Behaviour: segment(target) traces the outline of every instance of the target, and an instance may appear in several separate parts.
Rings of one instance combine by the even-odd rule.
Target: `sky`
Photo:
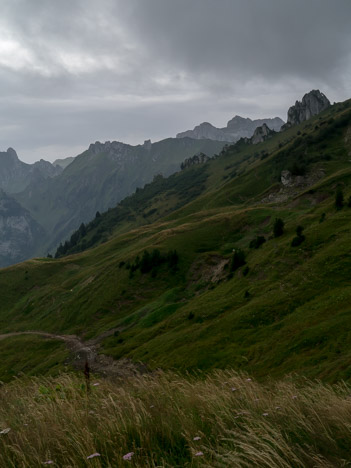
[[[117,140],[136,145],[147,139],[154,141],[173,136],[206,120],[221,128],[235,115],[253,118],[281,117],[286,120],[287,109],[311,89],[319,89],[333,102],[351,98],[351,0],[72,0],[1,0],[0,31],[0,151],[13,147],[22,161],[31,162],[41,159],[52,160],[77,155],[95,141]]]

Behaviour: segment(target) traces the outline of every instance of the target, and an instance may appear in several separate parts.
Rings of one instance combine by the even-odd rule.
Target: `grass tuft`
[[[35,378],[19,380],[0,387],[0,430],[11,429],[0,434],[0,467],[36,467],[51,459],[55,466],[94,467],[120,467],[124,466],[145,467],[205,466],[218,467],[228,466],[249,467],[318,467],[347,466],[351,461],[351,408],[350,389],[344,382],[334,386],[293,378],[260,384],[241,374],[230,371],[214,371],[208,375],[182,376],[170,372],[131,378],[122,382],[92,381],[91,391],[87,396],[82,376],[64,374],[56,378]]]

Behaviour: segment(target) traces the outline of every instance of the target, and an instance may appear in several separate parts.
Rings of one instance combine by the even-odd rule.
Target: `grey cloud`
[[[27,159],[45,157],[53,158],[66,156],[54,151],[67,151],[67,156],[95,139],[117,139],[132,143],[142,142],[143,137],[155,139],[173,135],[204,120],[221,126],[236,113],[256,118],[279,115],[285,119],[287,107],[312,88],[321,88],[331,100],[347,99],[351,93],[351,30],[350,26],[351,4],[350,0],[265,0],[70,0],[35,0],[3,0],[0,26],[0,149],[7,145],[17,148]],[[15,52],[2,58],[1,43],[7,40]]]

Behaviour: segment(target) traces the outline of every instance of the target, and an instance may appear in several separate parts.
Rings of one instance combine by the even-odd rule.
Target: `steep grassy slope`
[[[38,252],[42,254],[55,247],[63,239],[81,224],[93,218],[98,210],[102,211],[114,206],[125,197],[152,180],[154,175],[161,173],[167,176],[176,171],[185,157],[192,156],[201,150],[211,156],[221,150],[224,143],[208,140],[174,139],[170,138],[153,144],[133,146],[117,142],[96,143],[91,145],[89,149],[74,159],[57,178],[37,184],[31,184],[21,193],[16,195],[18,200],[44,228],[48,235],[43,239],[42,248]]]
[[[1,302],[0,307],[0,326],[3,332],[17,330],[41,330],[62,333],[76,333],[86,338],[98,335],[112,327],[116,332],[103,341],[103,350],[117,358],[128,357],[145,362],[151,367],[207,370],[213,367],[233,367],[247,370],[259,377],[278,376],[293,371],[330,380],[349,379],[351,374],[350,353],[351,331],[350,327],[351,301],[349,240],[351,231],[351,208],[335,209],[335,191],[341,186],[346,200],[351,196],[351,168],[350,164],[351,138],[350,101],[332,107],[322,115],[256,146],[238,145],[231,147],[218,158],[201,168],[181,172],[166,181],[160,178],[116,209],[101,216],[86,237],[86,243],[100,225],[102,235],[110,236],[108,241],[84,252],[59,259],[38,259],[0,271]],[[156,249],[163,255],[176,250],[179,256],[177,269],[164,262],[144,272],[135,267],[145,251]],[[233,249],[245,251],[246,264],[231,272]],[[280,237],[272,237],[275,218],[284,219],[286,232]],[[288,169],[296,176],[291,187],[280,184],[281,171]],[[303,226],[305,239],[298,247],[290,246],[298,225]],[[248,247],[257,236],[265,236],[266,242],[257,249]],[[122,207],[125,211],[123,219],[113,219]],[[146,214],[154,209],[153,217],[149,223]],[[198,185],[201,189],[191,195],[191,188]],[[198,184],[188,183],[197,177],[202,181]]]

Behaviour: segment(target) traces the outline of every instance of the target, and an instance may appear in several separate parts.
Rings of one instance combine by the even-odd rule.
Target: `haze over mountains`
[[[35,255],[44,255],[48,252],[55,251],[59,243],[65,239],[83,222],[87,222],[94,218],[97,211],[101,212],[113,207],[127,196],[151,181],[155,175],[160,174],[165,177],[179,170],[182,163],[197,154],[202,154],[209,158],[219,154],[225,144],[232,143],[242,138],[249,144],[257,144],[270,137],[285,124],[280,118],[253,120],[236,116],[230,120],[225,128],[218,129],[207,123],[201,124],[193,130],[178,134],[176,138],[170,138],[154,143],[147,141],[142,145],[132,146],[117,141],[91,144],[89,148],[79,156],[56,161],[52,164],[42,160],[31,165],[20,161],[15,151],[11,148],[0,154],[0,189],[2,189],[3,208],[0,215],[0,266],[10,265]],[[300,119],[308,119],[327,106],[326,98],[318,92],[313,91],[304,97],[296,119],[292,120],[291,115],[296,114],[289,109],[289,127]]]
[[[181,138],[188,137],[196,139],[210,139],[229,142],[235,142],[244,137],[249,138],[252,136],[256,128],[265,124],[272,130],[279,131],[284,123],[282,119],[278,117],[265,119],[259,119],[253,120],[236,115],[235,117],[228,121],[227,126],[223,128],[217,128],[208,122],[204,122],[197,126],[192,130],[188,130],[177,134],[176,138]]]

